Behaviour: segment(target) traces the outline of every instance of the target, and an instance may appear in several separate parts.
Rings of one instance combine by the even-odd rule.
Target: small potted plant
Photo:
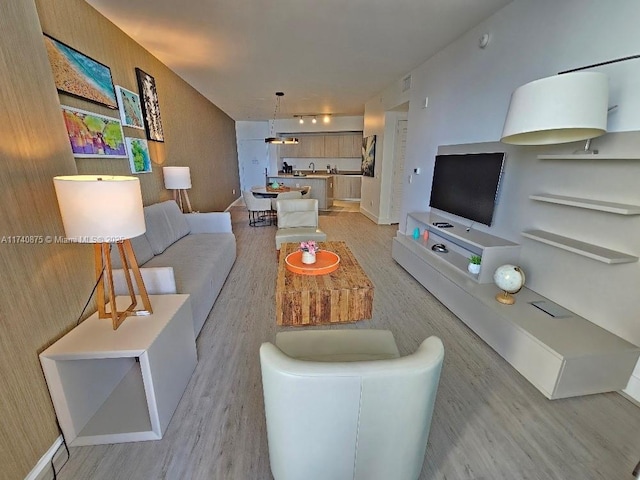
[[[302,250],[302,256],[301,261],[305,264],[314,264],[316,261],[316,254],[319,249],[315,241],[311,240],[312,241],[301,242],[300,247],[301,252]]]
[[[468,270],[471,274],[475,275],[479,274],[481,267],[481,256],[476,255],[472,255],[469,259]]]

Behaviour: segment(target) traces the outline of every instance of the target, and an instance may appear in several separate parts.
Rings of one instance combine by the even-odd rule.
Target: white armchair
[[[264,398],[271,469],[275,480],[414,480],[419,477],[423,463],[444,353],[442,342],[436,337],[427,338],[414,354],[400,358],[391,332],[379,330],[315,330],[278,333],[275,345],[264,343],[260,349]]]

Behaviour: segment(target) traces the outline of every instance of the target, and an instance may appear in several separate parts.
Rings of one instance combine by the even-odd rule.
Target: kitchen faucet
[[[315,173],[315,166],[314,162],[310,162],[309,167],[307,167],[312,169],[312,173]]]

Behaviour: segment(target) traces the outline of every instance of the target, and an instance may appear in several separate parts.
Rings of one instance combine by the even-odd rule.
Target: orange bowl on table
[[[316,254],[316,262],[313,264],[306,264],[302,263],[302,251],[297,251],[289,254],[285,259],[285,265],[288,270],[294,273],[304,275],[322,275],[330,273],[334,271],[339,267],[340,257],[336,254],[332,252],[324,250],[319,250]]]

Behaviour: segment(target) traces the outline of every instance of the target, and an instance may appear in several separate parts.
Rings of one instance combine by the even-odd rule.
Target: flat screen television
[[[491,227],[505,156],[505,152],[485,153],[437,155],[436,158],[429,206]]]

